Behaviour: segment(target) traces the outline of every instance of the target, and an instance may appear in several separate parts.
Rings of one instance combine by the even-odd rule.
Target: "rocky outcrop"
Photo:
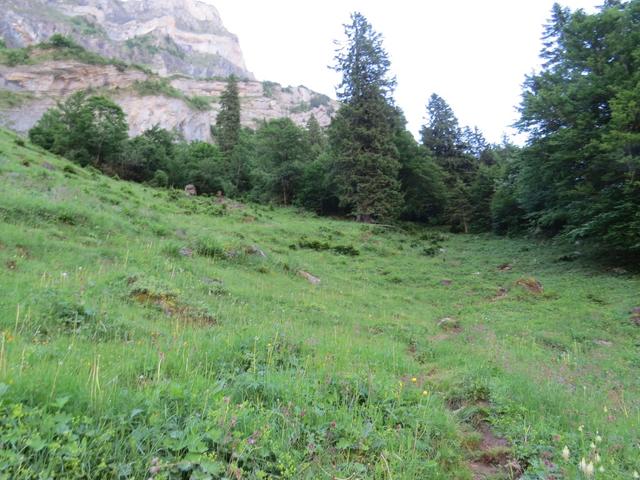
[[[82,90],[92,89],[97,93],[109,96],[121,106],[127,115],[131,135],[137,135],[157,124],[163,128],[176,130],[187,140],[210,140],[210,128],[215,122],[219,108],[219,98],[227,82],[212,80],[199,80],[182,77],[163,80],[175,91],[175,95],[169,96],[152,88],[143,89],[139,87],[160,81],[160,77],[135,68],[124,68],[113,65],[89,65],[75,60],[55,61],[48,60],[34,65],[0,66],[0,95],[11,96],[12,102],[0,103],[0,124],[22,133],[26,132],[36,123],[46,110],[73,93]],[[334,100],[303,87],[284,87],[271,82],[241,81],[239,85],[242,125],[254,128],[263,120],[287,117],[300,125],[305,124],[312,113],[322,126],[327,126],[338,105]],[[195,108],[189,100],[195,97],[209,104],[209,109]]]
[[[71,37],[85,48],[101,55],[147,66],[162,75],[178,73],[200,78],[225,77],[233,73],[241,78],[254,79],[253,75],[247,70],[237,37],[225,29],[216,7],[196,0],[3,0],[0,21],[0,35],[9,47],[23,47],[45,41],[57,32]]]

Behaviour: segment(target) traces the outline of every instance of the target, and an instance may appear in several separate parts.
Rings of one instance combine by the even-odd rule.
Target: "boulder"
[[[185,186],[185,194],[188,196],[197,196],[197,192],[196,187],[192,184],[190,184]]]
[[[313,285],[318,285],[321,283],[321,279],[305,271],[298,271],[298,275],[305,279],[310,283]]]

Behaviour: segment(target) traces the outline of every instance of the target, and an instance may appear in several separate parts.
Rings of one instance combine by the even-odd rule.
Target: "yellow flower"
[[[425,389],[422,393],[423,396],[428,396],[429,394],[430,393],[426,390]]]
[[[414,377],[410,380],[414,383],[418,382],[417,381],[417,378],[415,377]]]

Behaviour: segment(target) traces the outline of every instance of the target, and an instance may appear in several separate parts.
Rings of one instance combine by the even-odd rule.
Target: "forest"
[[[231,76],[221,100],[221,110],[212,133],[215,143],[185,142],[174,133],[155,127],[129,140],[125,115],[113,101],[90,92],[77,93],[48,112],[28,134],[34,143],[83,165],[92,165],[109,174],[162,187],[180,188],[192,183],[200,194],[221,195],[266,203],[296,205],[323,215],[335,215],[367,222],[415,221],[431,225],[448,225],[453,232],[492,232],[502,235],[533,234],[573,241],[583,249],[617,258],[637,257],[640,252],[640,58],[639,2],[607,1],[597,13],[589,14],[555,5],[544,33],[543,68],[525,79],[517,128],[528,137],[525,147],[517,146],[505,139],[501,145],[489,144],[477,127],[461,126],[447,101],[435,93],[430,96],[418,142],[406,128],[406,122],[393,97],[395,81],[383,39],[362,14],[354,13],[345,28],[346,39],[336,53],[334,68],[343,76],[337,91],[341,106],[330,126],[324,130],[312,116],[304,129],[287,119],[265,121],[256,131],[241,127],[237,80]],[[64,46],[72,41],[58,36],[50,43]]]

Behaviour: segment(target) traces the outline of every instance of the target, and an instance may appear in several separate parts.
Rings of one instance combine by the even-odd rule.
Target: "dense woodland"
[[[355,12],[345,30],[346,40],[336,53],[335,69],[343,75],[337,93],[342,105],[329,127],[324,130],[312,116],[304,129],[285,118],[265,122],[255,131],[241,127],[237,80],[230,77],[215,128],[211,129],[215,143],[182,141],[177,134],[156,127],[129,140],[125,113],[108,98],[79,92],[46,113],[29,134],[31,141],[55,153],[122,178],[163,187],[181,188],[193,183],[201,194],[218,194],[260,202],[299,206],[322,215],[346,216],[365,222],[411,221],[448,226],[455,232],[494,232],[501,235],[530,234],[566,239],[582,250],[593,249],[628,258],[640,256],[640,1],[607,0],[597,13],[589,14],[555,5],[544,35],[543,68],[526,78],[517,126],[529,139],[522,148],[505,141],[500,145],[490,145],[477,128],[462,127],[446,100],[435,94],[430,97],[419,142],[408,132],[403,114],[393,100],[395,82],[382,38],[362,15]]]

